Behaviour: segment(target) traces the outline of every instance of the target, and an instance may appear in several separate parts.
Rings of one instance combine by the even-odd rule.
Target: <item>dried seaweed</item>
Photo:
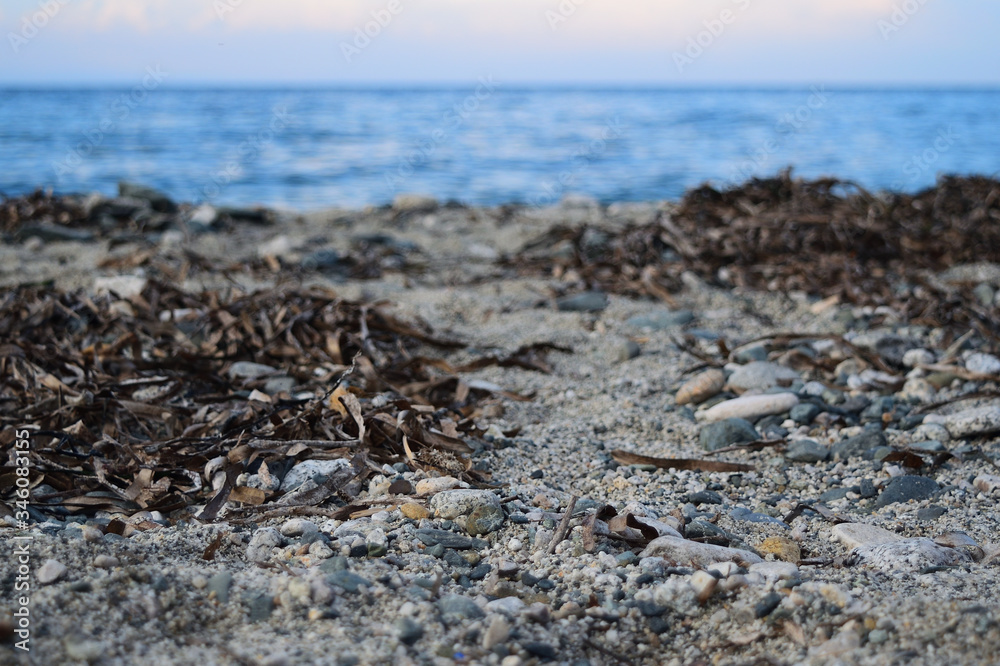
[[[32,484],[52,487],[47,506],[64,511],[170,511],[202,504],[201,519],[211,520],[232,500],[267,511],[281,495],[265,483],[259,488],[236,484],[241,473],[279,479],[298,459],[356,458],[350,478],[367,476],[383,464],[406,460],[419,467],[456,475],[481,486],[489,475],[472,468],[470,441],[483,435],[474,422],[485,402],[498,399],[487,385],[464,383],[448,365],[427,355],[427,350],[461,348],[461,342],[437,337],[426,323],[399,319],[384,304],[348,301],[325,289],[278,289],[251,293],[183,292],[165,284],[153,282],[131,300],[38,288],[8,290],[0,304],[0,445],[10,447],[15,426],[32,430]],[[314,505],[347,490],[349,478],[299,502]],[[520,367],[545,369],[542,346]],[[0,469],[0,478],[15,471],[8,465]]]

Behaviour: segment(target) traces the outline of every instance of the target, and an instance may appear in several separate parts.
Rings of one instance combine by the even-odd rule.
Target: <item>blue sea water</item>
[[[386,203],[398,192],[419,192],[472,204],[521,203],[546,204],[574,192],[608,201],[673,199],[705,181],[724,186],[793,166],[798,176],[831,175],[855,181],[867,188],[913,191],[933,184],[939,173],[996,175],[1000,170],[1000,90],[856,90],[822,87],[767,90],[729,89],[635,89],[515,88],[484,79],[466,86],[442,89],[112,89],[64,90],[0,89],[0,193],[15,196],[45,185],[59,192],[99,191],[112,194],[120,178],[143,182],[165,190],[177,200],[247,205],[255,203],[299,209]]]

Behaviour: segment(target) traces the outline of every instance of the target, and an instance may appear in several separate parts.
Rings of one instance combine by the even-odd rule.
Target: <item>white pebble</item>
[[[66,566],[57,560],[51,559],[47,559],[38,570],[36,576],[36,580],[41,584],[48,584],[54,582],[62,577],[68,570]]]

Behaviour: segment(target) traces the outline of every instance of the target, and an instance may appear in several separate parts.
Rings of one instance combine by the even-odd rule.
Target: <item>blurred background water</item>
[[[834,175],[868,187],[914,191],[933,184],[938,173],[996,175],[1000,170],[1000,90],[855,90],[817,87],[767,90],[709,89],[508,88],[484,79],[474,86],[436,89],[172,89],[0,90],[0,192],[11,197],[44,185],[60,192],[99,191],[111,195],[122,178],[160,187],[177,200],[247,205],[255,203],[299,209],[386,203],[399,192],[419,192],[471,204],[550,203],[572,192],[606,201],[674,199],[706,180],[721,187],[792,166],[798,176]]]

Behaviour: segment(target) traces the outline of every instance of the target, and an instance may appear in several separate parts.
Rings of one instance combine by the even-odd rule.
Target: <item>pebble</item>
[[[989,375],[1000,375],[1000,359],[993,355],[984,353],[971,353],[965,360],[965,368],[971,372]]]
[[[428,495],[450,490],[456,488],[460,485],[460,481],[456,478],[449,476],[437,477],[427,479],[423,479],[417,482],[415,488],[417,495]]]
[[[764,361],[755,361],[744,365],[738,366],[729,377],[728,384],[733,390],[739,393],[749,390],[762,390],[777,386],[783,382],[789,382],[800,379],[800,374],[796,371],[776,363]]]
[[[991,493],[1000,488],[1000,476],[985,474],[980,474],[973,480],[973,486],[985,493]]]
[[[481,643],[482,648],[487,651],[492,650],[494,646],[506,642],[510,636],[511,627],[508,621],[503,616],[498,614],[493,616],[487,629],[483,635]]]
[[[392,204],[393,210],[399,213],[427,213],[435,211],[439,205],[437,199],[431,196],[417,193],[401,193],[394,196]]]
[[[488,543],[483,540],[461,535],[450,531],[431,528],[416,529],[415,536],[422,542],[428,546],[440,545],[446,548],[457,549],[461,550],[466,549],[481,550],[487,547]]]
[[[801,403],[791,408],[788,416],[798,424],[808,425],[820,414],[822,410],[819,406],[812,403]]]
[[[319,527],[313,522],[309,520],[300,518],[294,518],[285,522],[280,528],[280,532],[283,536],[290,537],[298,537],[307,534],[315,533],[319,531]]]
[[[424,634],[424,630],[423,626],[410,617],[404,616],[396,620],[394,624],[399,640],[406,645],[412,645],[418,641]]]
[[[455,594],[443,596],[436,604],[441,617],[442,623],[449,625],[458,624],[470,620],[479,619],[485,617],[484,611],[471,599],[467,597]]]
[[[675,400],[677,405],[692,404],[699,404],[721,392],[725,383],[725,376],[722,370],[716,369],[709,369],[695,376],[684,383],[677,391]]]
[[[231,365],[227,371],[229,377],[251,379],[279,372],[276,368],[268,365],[246,361],[239,361]]]
[[[751,419],[772,414],[778,414],[786,412],[799,403],[798,397],[793,393],[776,393],[762,395],[744,396],[719,403],[708,409],[697,413],[698,418],[703,421],[713,422],[731,418],[738,418]]]
[[[608,298],[605,293],[598,291],[591,291],[563,297],[556,300],[556,306],[559,311],[574,312],[596,312],[604,310],[608,304]]]
[[[431,512],[426,508],[421,505],[412,502],[400,505],[399,509],[402,515],[408,519],[417,520],[425,519],[431,517]]]
[[[830,449],[814,440],[810,439],[799,439],[789,442],[784,453],[785,458],[794,462],[813,463],[825,461],[830,457]]]
[[[128,275],[118,275],[118,276],[96,277],[94,283],[94,291],[98,294],[104,294],[113,293],[124,299],[131,299],[139,296],[146,287],[148,281],[145,277]]]
[[[892,478],[875,501],[875,508],[884,507],[896,502],[907,502],[911,500],[923,500],[931,497],[941,489],[940,485],[934,480],[926,477],[911,475],[906,475]]]
[[[489,534],[498,530],[503,524],[506,518],[502,509],[498,506],[485,505],[487,506],[479,506],[472,510],[466,521],[466,530],[470,535],[477,536]]]
[[[791,539],[783,537],[769,537],[756,549],[763,554],[773,554],[776,558],[785,562],[796,563],[801,559],[801,551],[799,545]]]
[[[902,357],[902,366],[909,368],[914,368],[920,365],[926,365],[933,364],[936,359],[935,355],[929,350],[922,348],[914,348],[906,351]]]
[[[384,530],[380,528],[375,528],[368,532],[365,538],[368,557],[382,557],[386,555],[388,550],[388,539]]]
[[[709,599],[715,590],[718,584],[718,579],[714,576],[706,571],[696,571],[691,577],[689,583],[693,589],[699,602],[703,603]]]
[[[52,583],[58,580],[64,576],[68,570],[66,566],[60,562],[54,559],[46,559],[38,570],[35,577],[38,583],[44,585]]]
[[[925,423],[940,423],[946,428],[952,438],[959,438],[990,434],[1000,431],[1000,406],[991,405],[964,410],[947,416],[935,415],[929,415],[925,417]]]
[[[848,566],[864,566],[890,573],[904,571],[917,571],[931,567],[944,566],[954,566],[972,562],[972,557],[964,551],[940,545],[927,538],[920,537],[900,540],[889,543],[859,546],[851,551],[845,563]]]
[[[527,642],[522,646],[527,652],[533,656],[546,661],[557,659],[558,653],[555,647],[548,643],[542,642]]]
[[[221,604],[226,604],[230,596],[230,589],[233,579],[233,575],[228,571],[222,571],[209,578],[206,589],[211,597],[214,593],[214,598]]]
[[[622,363],[635,358],[641,354],[641,348],[638,343],[630,339],[618,340],[611,344],[608,351],[608,357],[611,363]]]
[[[795,563],[788,561],[768,561],[751,564],[748,571],[752,574],[758,574],[763,577],[765,581],[770,582],[781,580],[791,580],[799,577],[799,569]]]
[[[699,442],[702,448],[708,451],[715,451],[735,444],[755,441],[761,438],[751,422],[741,418],[729,418],[704,425],[699,432]]]
[[[371,587],[372,583],[363,577],[348,570],[344,569],[333,573],[327,576],[327,582],[337,586],[349,593],[357,593],[361,586]]]
[[[116,557],[104,554],[102,554],[95,557],[93,561],[93,565],[98,568],[107,569],[111,569],[120,565],[120,560]]]
[[[694,320],[695,316],[691,311],[685,310],[661,310],[648,313],[639,314],[628,318],[625,323],[630,326],[637,328],[642,328],[656,331],[685,325]]]
[[[718,546],[711,544],[704,544],[671,536],[663,536],[652,540],[640,554],[640,557],[661,557],[665,559],[684,564],[692,564],[703,567],[713,563],[731,561],[741,564],[751,564],[762,561],[759,556],[749,551]]]
[[[258,529],[252,536],[246,551],[246,557],[248,561],[262,563],[270,559],[273,549],[283,543],[283,539],[279,531],[272,527]]]
[[[249,592],[246,597],[246,603],[248,607],[249,615],[249,621],[253,623],[265,621],[269,619],[273,611],[274,605],[273,597],[263,592]]]
[[[905,538],[896,533],[876,526],[863,523],[840,523],[832,528],[831,532],[832,536],[850,550],[863,545],[877,545],[899,541]]]
[[[834,444],[831,449],[832,457],[835,460],[845,460],[852,457],[859,456],[866,452],[879,447],[887,446],[887,442],[884,435],[878,431],[867,431],[860,434],[840,441]]]
[[[281,483],[281,489],[287,492],[297,488],[307,481],[318,475],[327,477],[337,472],[350,467],[350,462],[344,458],[334,460],[305,460],[293,466],[287,473]]]
[[[451,520],[459,516],[467,515],[477,508],[488,507],[500,509],[500,499],[493,491],[486,490],[460,489],[439,492],[431,498],[429,505],[435,516],[442,519]]]

